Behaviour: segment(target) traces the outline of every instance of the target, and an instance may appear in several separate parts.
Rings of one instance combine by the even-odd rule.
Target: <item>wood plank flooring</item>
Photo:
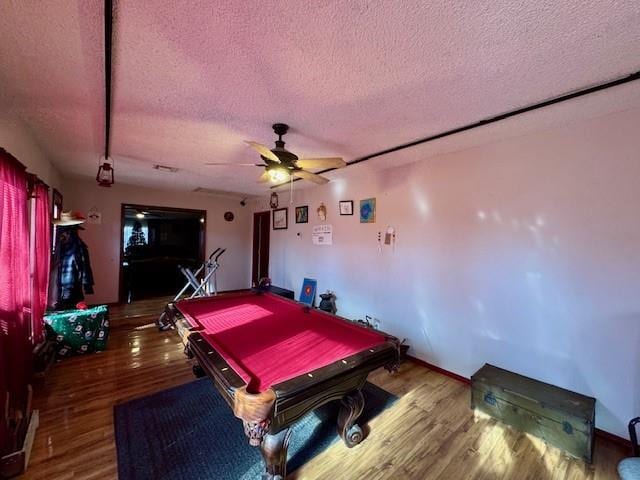
[[[616,463],[627,454],[618,445],[597,439],[594,464],[590,467],[535,438],[514,431],[490,418],[473,413],[469,408],[469,391],[466,385],[416,364],[404,364],[399,374],[392,376],[382,370],[370,375],[370,381],[398,396],[398,401],[366,426],[368,437],[352,450],[338,442],[288,477],[295,480],[456,479],[616,479]],[[41,420],[28,472],[22,479],[117,479],[117,468],[113,424],[113,405],[192,380],[191,367],[183,355],[181,342],[176,332],[159,332],[153,324],[164,305],[163,300],[149,300],[111,308],[111,335],[106,352],[69,359],[56,364],[49,375],[36,389],[35,407],[40,409]]]

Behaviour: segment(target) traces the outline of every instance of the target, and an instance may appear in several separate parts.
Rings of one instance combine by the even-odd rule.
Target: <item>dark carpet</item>
[[[242,422],[235,416],[207,377],[116,406],[114,411],[119,480],[169,479],[176,480],[248,480],[259,479],[263,471],[263,464],[259,449],[250,446],[243,432]],[[307,415],[294,425],[288,452],[288,473],[292,472],[339,439],[336,423],[338,402],[332,402]],[[365,408],[358,422],[366,432],[366,423],[396,401],[397,397],[368,382],[364,388]]]

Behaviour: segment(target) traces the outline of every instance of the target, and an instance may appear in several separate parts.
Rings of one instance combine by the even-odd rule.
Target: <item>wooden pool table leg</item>
[[[262,477],[262,480],[283,480],[286,476],[287,451],[291,432],[290,428],[286,428],[275,434],[268,434],[264,435],[262,442],[260,446],[260,450],[264,460],[266,470]]]
[[[361,389],[347,395],[341,400],[341,406],[338,417],[338,432],[348,448],[351,448],[361,442],[364,436],[361,427],[355,423],[357,419],[362,413],[364,406],[364,398]]]

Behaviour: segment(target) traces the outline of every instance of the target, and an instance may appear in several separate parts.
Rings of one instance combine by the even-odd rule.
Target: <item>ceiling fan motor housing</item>
[[[289,127],[287,124],[281,123],[276,123],[272,125],[272,127],[275,133],[280,137],[284,136],[288,131]]]
[[[288,132],[289,126],[283,123],[276,123],[271,126],[279,139],[275,141],[276,148],[270,150],[280,159],[281,163],[279,166],[287,168],[291,170],[298,170],[299,168],[295,166],[295,161],[298,161],[298,156],[287,150],[286,151],[285,144],[281,137]],[[262,157],[264,161],[274,163],[264,157]]]
[[[317,184],[327,184],[330,180],[306,169],[326,168],[330,170],[347,166],[342,158],[315,158],[300,160],[299,157],[285,148],[285,143],[282,138],[289,130],[288,124],[276,123],[271,126],[278,138],[275,142],[275,148],[272,149],[258,142],[250,141],[245,142],[260,154],[263,164],[242,164],[246,165],[264,167],[265,171],[259,179],[260,183],[270,181],[278,183],[288,179],[293,182],[293,178],[307,180]],[[210,165],[218,165],[216,162]]]

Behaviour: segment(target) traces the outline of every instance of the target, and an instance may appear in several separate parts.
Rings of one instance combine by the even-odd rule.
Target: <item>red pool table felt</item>
[[[383,343],[386,339],[382,334],[348,322],[318,310],[305,308],[302,304],[268,293],[260,294],[249,293],[241,295],[218,296],[177,302],[176,306],[193,328],[206,339],[248,385],[248,391],[261,392],[279,383],[302,375]]]

